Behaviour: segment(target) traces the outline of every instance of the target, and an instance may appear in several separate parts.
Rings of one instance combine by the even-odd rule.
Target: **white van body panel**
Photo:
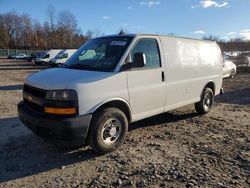
[[[132,119],[135,121],[141,119],[152,116],[152,115],[159,114],[164,112],[165,102],[166,91],[165,88],[165,84],[161,79],[161,74],[162,70],[163,69],[159,68],[158,69],[131,71],[127,71],[127,77],[129,97],[129,102],[133,111]]]
[[[199,78],[201,78],[201,82],[200,84],[201,88],[205,83],[212,80],[215,85],[215,95],[218,95],[222,86],[223,68],[223,60],[222,58],[220,49],[218,45],[214,42],[208,43],[201,41],[197,41],[199,58],[200,59],[200,63]]]
[[[61,49],[54,49],[56,50],[52,49],[54,50],[48,50],[45,54],[44,52],[43,56],[40,57],[35,59],[36,62],[49,63],[50,60],[54,58],[57,54],[61,52]],[[44,57],[49,54],[49,57],[47,58]]]
[[[129,104],[129,99],[127,85],[126,72],[116,73],[104,73],[102,72],[99,76],[92,80],[87,80],[83,77],[77,79],[72,82],[70,82],[74,84],[69,84],[66,89],[74,89],[76,90],[78,94],[79,106],[79,113],[82,114],[90,114],[94,112],[98,107],[107,102],[114,100],[126,101],[127,104]],[[89,71],[90,73],[91,75],[91,71]]]
[[[171,110],[188,104],[194,103],[199,101],[202,92],[206,84],[212,81],[215,83],[215,95],[219,94],[221,87],[222,83],[221,76],[222,70],[222,66],[220,52],[216,43],[205,41],[195,40],[182,38],[170,37],[161,37],[162,44],[163,48],[164,59],[166,66],[165,72],[166,78],[166,83],[167,97],[166,102],[165,111]],[[205,52],[209,57],[200,58],[203,52],[204,52],[204,48],[207,48]],[[209,58],[209,61],[203,62],[208,58]]]
[[[174,37],[162,37],[161,39],[164,52],[164,61],[166,65],[165,73],[166,81],[166,86],[167,96],[165,107],[165,111],[166,111],[194,102],[198,102],[201,88],[200,87],[198,93],[196,85],[195,87],[196,82],[199,82],[198,75],[198,61],[197,52],[195,44],[193,40],[173,38]]]
[[[32,86],[48,90],[63,89],[72,89],[77,90],[79,106],[79,115],[90,114],[94,112],[97,108],[109,101],[118,100],[127,104],[131,111],[131,122],[146,118],[158,114],[186,105],[194,103],[199,101],[205,86],[211,81],[215,87],[215,95],[219,94],[222,84],[222,60],[219,47],[216,43],[208,41],[196,40],[183,38],[152,35],[135,35],[133,40],[118,64],[114,72],[103,72],[79,70],[64,68],[50,69],[34,74],[27,78],[26,83]],[[145,68],[134,70],[120,71],[121,66],[124,64],[126,59],[137,40],[142,38],[150,38],[155,39],[158,43],[161,61],[161,67],[149,69]],[[164,74],[164,80],[162,77]]]
[[[129,104],[129,100],[127,86],[126,72],[114,73],[89,71],[69,69],[59,68],[53,68],[33,74],[26,79],[25,83],[31,86],[42,89],[47,90],[68,89],[72,89],[76,90],[78,94],[79,110],[79,115],[86,114],[90,114],[94,112],[98,107],[107,102],[115,100],[119,100]]]

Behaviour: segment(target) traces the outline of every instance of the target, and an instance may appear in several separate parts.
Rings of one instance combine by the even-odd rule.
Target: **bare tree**
[[[60,48],[78,48],[82,43],[86,41],[86,37],[81,34],[80,30],[77,25],[77,22],[75,17],[71,12],[67,11],[62,11],[58,13],[58,19],[56,19],[54,7],[50,7],[48,10],[48,14],[49,20],[42,24],[37,21],[32,21],[31,17],[27,14],[19,15],[14,12],[4,13],[6,14],[0,14],[0,48],[14,48],[37,49]]]
[[[61,11],[58,13],[57,28],[57,32],[59,33],[61,45],[63,48],[67,48],[65,47],[68,46],[71,48],[73,47],[73,40],[74,36],[78,34],[77,22],[75,16],[69,11]]]
[[[86,37],[88,41],[89,40],[93,38],[94,36],[94,32],[92,30],[88,30],[86,33]]]
[[[9,46],[12,48],[17,48],[17,46],[19,42],[20,38],[21,23],[21,19],[15,12],[12,12],[8,13],[3,16],[4,28],[6,29],[7,33],[8,36],[10,40],[9,41]]]
[[[9,46],[10,37],[9,35],[7,26],[5,22],[5,15],[1,14],[0,15],[0,48],[8,48]]]
[[[56,11],[55,7],[51,4],[49,4],[47,8],[47,13],[49,21],[50,27],[52,31],[55,29],[56,19]]]
[[[21,16],[21,37],[22,45],[27,49],[28,47],[32,47],[33,46],[32,35],[32,22],[30,16],[26,14],[25,14]]]

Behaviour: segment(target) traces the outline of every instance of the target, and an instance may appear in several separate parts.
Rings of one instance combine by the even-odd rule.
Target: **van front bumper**
[[[82,145],[86,144],[86,140],[90,123],[92,116],[91,114],[74,117],[67,118],[55,117],[47,117],[49,116],[39,114],[30,109],[21,101],[18,105],[18,111],[19,117],[23,124],[31,130],[37,135],[47,141],[54,144],[66,146],[75,146]]]

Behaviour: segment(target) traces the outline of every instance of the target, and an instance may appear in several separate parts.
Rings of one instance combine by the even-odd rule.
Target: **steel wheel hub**
[[[117,141],[118,138],[120,137],[122,129],[122,125],[119,119],[115,118],[110,118],[112,119],[107,120],[103,127],[102,131],[102,135],[101,136],[102,140],[105,144],[110,145]]]
[[[212,99],[210,94],[207,94],[204,98],[204,106],[207,111],[209,109],[211,105]]]

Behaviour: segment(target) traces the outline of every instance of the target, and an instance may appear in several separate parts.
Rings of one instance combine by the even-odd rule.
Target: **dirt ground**
[[[60,149],[43,141],[21,124],[17,115],[17,103],[22,100],[22,87],[25,77],[32,73],[40,70],[45,67],[39,67],[27,62],[16,62],[12,60],[0,59],[0,187],[119,187],[227,187],[250,187],[250,74],[245,72],[240,73],[233,79],[224,79],[225,94],[217,97],[213,109],[209,114],[202,116],[196,114],[192,105],[131,124],[125,143],[118,151],[105,155],[97,155],[88,147],[77,149]]]

